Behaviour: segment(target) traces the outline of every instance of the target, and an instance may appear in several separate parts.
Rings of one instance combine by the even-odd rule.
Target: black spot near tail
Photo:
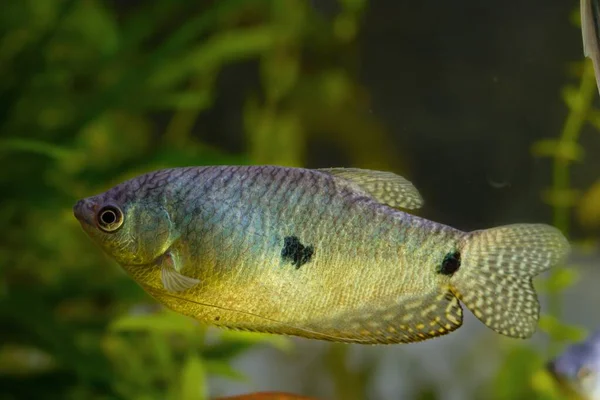
[[[445,275],[453,275],[460,268],[461,262],[461,255],[459,251],[455,251],[449,253],[445,255],[444,259],[438,269],[438,273]]]
[[[284,245],[281,254],[282,259],[287,262],[290,262],[298,269],[303,265],[310,261],[314,253],[314,246],[304,246],[297,237],[293,236],[289,236],[284,238]]]

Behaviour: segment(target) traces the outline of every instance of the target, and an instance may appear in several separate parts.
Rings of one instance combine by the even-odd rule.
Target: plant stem
[[[597,89],[592,62],[584,62],[584,68],[579,87],[575,97],[575,101],[568,102],[570,107],[570,111],[562,130],[554,157],[553,166],[553,185],[552,192],[554,200],[553,209],[553,224],[562,231],[565,236],[569,237],[571,207],[573,206],[571,196],[566,194],[571,190],[570,181],[570,166],[573,160],[564,156],[565,152],[560,151],[560,147],[568,148],[577,145],[578,139],[589,114]],[[556,292],[549,295],[549,314],[560,320],[562,312],[562,295]],[[551,353],[559,345],[552,340],[550,347]],[[560,273],[560,268],[553,270],[553,275]]]

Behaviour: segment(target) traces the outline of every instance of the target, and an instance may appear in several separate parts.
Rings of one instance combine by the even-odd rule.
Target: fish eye
[[[113,205],[109,205],[101,208],[97,215],[97,224],[100,229],[106,232],[113,232],[120,228],[123,222],[123,214],[119,208]]]

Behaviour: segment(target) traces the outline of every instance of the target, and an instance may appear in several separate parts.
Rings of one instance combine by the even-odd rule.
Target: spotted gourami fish
[[[296,395],[290,393],[276,392],[259,392],[247,394],[228,397],[221,397],[214,400],[319,400],[312,397],[308,397]]]
[[[586,400],[600,400],[600,330],[592,334],[583,342],[572,345],[547,365],[548,370],[556,379],[567,394],[574,394],[578,398]]]
[[[564,259],[570,246],[559,230],[543,224],[516,224],[468,233],[400,211],[419,208],[423,200],[413,185],[404,178],[390,172],[337,168],[316,170],[267,166],[220,166],[179,168],[156,171],[128,180],[101,194],[78,201],[73,211],[87,234],[111,256],[155,299],[177,312],[211,324],[230,328],[355,343],[390,343],[413,342],[444,335],[460,327],[463,320],[461,301],[488,327],[509,337],[528,338],[535,332],[539,315],[539,305],[531,278]]]

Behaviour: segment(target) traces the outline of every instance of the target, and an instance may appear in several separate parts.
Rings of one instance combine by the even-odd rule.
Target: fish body
[[[399,210],[416,208],[423,204],[420,194],[408,180],[389,172],[337,168],[316,170],[270,166],[218,166],[168,169],[149,173],[123,183],[104,193],[79,201],[73,209],[84,230],[136,280],[149,294],[173,310],[211,324],[231,328],[354,343],[394,343],[418,341],[446,334],[462,326],[462,302],[487,326],[504,335],[523,338],[533,335],[539,314],[539,304],[530,278],[563,260],[570,247],[557,229],[542,224],[520,224],[467,233]]]
[[[564,352],[549,363],[547,367],[549,371],[557,380],[565,391],[570,394],[574,394],[579,398],[586,400],[600,400],[600,330],[592,334],[583,342],[574,344],[567,348]]]

